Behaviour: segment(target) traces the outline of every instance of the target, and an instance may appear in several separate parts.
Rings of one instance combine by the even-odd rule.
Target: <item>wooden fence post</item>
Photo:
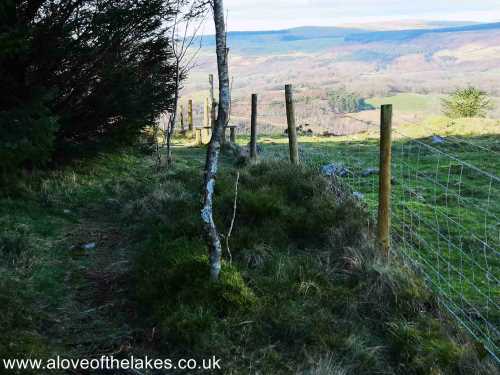
[[[289,144],[290,156],[290,160],[292,164],[299,164],[299,154],[298,150],[297,137],[295,116],[293,98],[293,94],[292,85],[288,84],[285,87],[285,91],[286,109],[288,129]]]
[[[383,255],[387,257],[389,255],[390,247],[391,208],[391,184],[392,134],[392,105],[382,105],[381,110],[380,137],[380,164],[379,187],[378,227],[377,228],[377,240]]]
[[[206,128],[210,126],[210,117],[209,102],[209,98],[207,97],[205,98],[204,109],[204,127]]]
[[[214,94],[214,78],[213,74],[209,74],[210,92],[210,98],[211,102],[210,109],[210,126],[215,129],[216,117],[216,107],[217,105],[216,100]]]
[[[257,160],[257,109],[258,99],[257,94],[252,94],[251,99],[251,129],[250,152],[250,158],[253,162]]]
[[[181,133],[183,133],[185,132],[184,115],[184,107],[181,103],[180,108],[180,121]]]
[[[203,127],[205,130],[206,137],[207,143],[211,142],[210,141],[211,136],[210,117],[210,113],[209,98],[207,97],[205,98],[204,107],[204,123]]]
[[[210,92],[210,97],[213,102],[214,99],[214,78],[213,74],[209,74],[209,78]]]
[[[188,105],[188,129],[191,133],[192,134],[193,131],[193,101],[191,100],[189,100]],[[191,134],[191,137],[193,136]]]
[[[195,128],[195,145],[199,146],[203,144],[202,141],[202,129],[200,128]]]
[[[229,127],[230,129],[230,142],[234,144],[236,144],[236,137],[235,130],[235,126],[231,126]]]

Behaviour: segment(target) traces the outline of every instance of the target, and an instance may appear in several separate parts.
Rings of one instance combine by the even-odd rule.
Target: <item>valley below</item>
[[[393,104],[397,122],[417,123],[431,116],[441,116],[441,99],[458,88],[474,86],[490,94],[494,105],[488,114],[489,118],[500,118],[500,61],[497,56],[500,51],[500,24],[443,27],[438,23],[400,24],[395,23],[387,25],[359,25],[355,28],[304,28],[267,32],[229,33],[232,97],[231,120],[243,133],[247,132],[250,119],[250,94],[259,94],[259,116],[262,133],[281,133],[286,127],[284,100],[284,84],[294,84],[297,120],[299,125],[308,126],[316,134],[330,133],[344,135],[366,130],[366,122],[378,122],[378,107],[382,104]],[[185,85],[182,102],[193,99],[195,122],[201,125],[203,118],[203,101],[209,94],[208,74],[217,74],[216,62],[212,52],[212,39],[204,36],[197,63]],[[329,103],[330,92],[344,90],[366,101],[373,109],[349,114],[336,112]]]

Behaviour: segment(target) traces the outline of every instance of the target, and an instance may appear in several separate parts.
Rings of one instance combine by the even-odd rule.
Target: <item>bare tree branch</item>
[[[229,258],[229,262],[232,263],[232,254],[230,250],[229,244],[229,240],[233,230],[235,221],[237,208],[238,188],[240,174],[238,170],[235,185],[235,192],[233,208],[233,213],[231,222],[230,227],[228,233],[226,237],[226,247],[228,254]]]
[[[194,66],[194,62],[201,48],[201,41],[199,48],[186,60],[193,44],[196,39],[205,19],[204,4],[207,3],[196,0],[191,1],[187,0],[177,0],[177,7],[171,28],[172,50],[174,56],[175,74],[174,101],[172,105],[172,109],[169,115],[168,125],[166,133],[166,138],[167,148],[166,152],[167,156],[167,166],[171,165],[172,161],[172,156],[171,145],[177,119],[178,107],[182,80]],[[191,30],[191,26],[193,21],[197,22],[192,31],[191,35],[187,35]]]

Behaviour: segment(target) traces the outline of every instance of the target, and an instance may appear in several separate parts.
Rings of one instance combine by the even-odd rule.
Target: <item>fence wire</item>
[[[494,358],[499,362],[500,282],[498,278],[500,267],[500,208],[499,204],[500,178],[448,152],[445,145],[438,147],[422,140],[412,139],[396,129],[402,140],[393,146],[394,159],[393,168],[397,181],[393,189],[392,223],[393,238],[405,256],[423,275],[429,284],[439,295],[442,303],[455,318],[477,339],[483,342]]]
[[[500,363],[500,190],[500,178],[497,174],[499,152],[481,142],[456,136],[430,136],[416,138],[406,131],[413,125],[421,128],[425,125],[404,120],[395,111],[392,169],[392,251],[401,257],[410,266],[418,271],[438,297],[439,301],[455,320],[480,342],[496,361]],[[371,215],[375,217],[378,204],[378,169],[379,165],[378,122],[361,118],[357,115],[335,114],[334,119],[347,119],[353,128],[371,132],[371,136],[362,137],[358,134],[343,136],[339,142],[334,138],[310,139],[303,136],[299,147],[301,162],[319,169],[332,166],[357,197],[365,202]],[[259,113],[259,130],[262,124],[271,121],[274,126],[267,128],[272,137],[260,136],[266,143],[260,156],[265,159],[289,160],[286,132],[285,106],[274,103],[271,112]],[[308,135],[307,128],[311,115],[306,103],[296,101],[296,118],[302,135]],[[233,113],[232,117],[241,127],[240,133],[246,133],[244,121],[247,114]],[[474,161],[469,159],[469,155],[475,155]]]

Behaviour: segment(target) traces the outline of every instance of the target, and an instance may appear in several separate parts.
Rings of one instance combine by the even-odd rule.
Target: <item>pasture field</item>
[[[500,323],[500,313],[498,306],[500,299],[500,221],[500,135],[498,131],[498,123],[485,120],[458,120],[453,127],[439,119],[429,120],[428,127],[396,126],[394,130],[392,173],[393,177],[392,214],[393,251],[418,264],[432,287],[442,296],[450,310],[459,317],[474,334],[484,338],[488,345],[498,348],[498,327]],[[378,188],[378,136],[376,130],[354,136],[330,138],[314,137],[302,137],[300,145],[300,151],[303,162],[318,168],[330,163],[345,169],[344,176],[335,178],[349,185],[353,192],[357,192],[375,218],[377,210]],[[263,138],[263,158],[279,159],[288,157],[287,138]],[[443,134],[443,144],[432,138],[436,134]]]
[[[427,95],[408,93],[399,94],[387,97],[375,97],[367,99],[367,103],[377,108],[384,104],[392,104],[401,111],[406,112],[421,112],[425,111],[427,113],[436,114],[440,112],[441,106],[441,99],[445,96],[439,95]]]
[[[377,108],[384,104],[391,104],[398,109],[398,111],[405,113],[415,113],[424,112],[427,116],[432,115],[438,115],[442,113],[442,109],[441,100],[447,96],[446,95],[432,94],[400,93],[395,95],[384,97],[373,97],[366,100],[367,103]],[[496,97],[491,97],[492,108],[489,115],[493,118],[498,118],[500,115],[500,98]]]

